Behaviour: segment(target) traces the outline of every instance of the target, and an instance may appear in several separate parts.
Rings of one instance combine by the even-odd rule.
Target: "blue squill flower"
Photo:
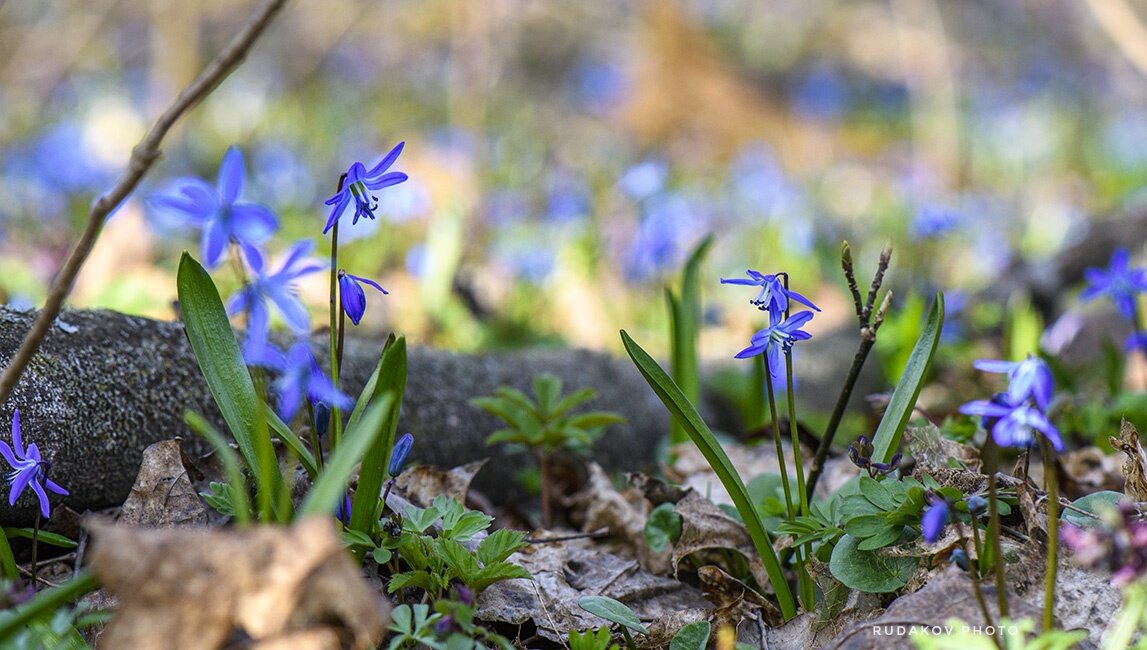
[[[944,528],[949,521],[950,507],[946,500],[941,496],[930,491],[927,495],[930,503],[926,508],[921,519],[921,525],[923,538],[930,543],[936,542],[942,534]]]
[[[323,232],[328,232],[347,208],[353,201],[355,208],[352,224],[357,223],[360,217],[375,219],[375,211],[378,207],[377,198],[369,192],[402,183],[409,178],[406,173],[386,171],[396,162],[404,147],[404,142],[400,142],[376,165],[368,171],[362,162],[356,162],[347,170],[341,191],[325,201],[326,205],[333,206]]]
[[[959,412],[970,415],[981,415],[989,420],[991,436],[1000,447],[1029,447],[1035,440],[1035,433],[1042,433],[1057,451],[1063,450],[1063,443],[1059,431],[1050,421],[1040,408],[1028,401],[1018,404],[1009,403],[1007,399],[1001,400],[997,398],[991,401],[980,400],[967,403],[960,407]]]
[[[248,338],[244,346],[244,356],[249,364],[275,368],[282,364],[275,362],[275,351],[267,339],[270,322],[268,303],[273,303],[282,315],[284,320],[292,330],[299,334],[306,333],[310,328],[308,312],[294,291],[294,283],[301,276],[321,270],[324,264],[306,258],[315,245],[307,239],[295,244],[289,249],[287,258],[279,269],[273,273],[268,272],[261,257],[247,257],[253,276],[247,284],[231,297],[228,303],[228,312],[231,316],[244,311],[247,315]]]
[[[799,329],[813,317],[813,313],[809,311],[802,311],[797,313],[780,323],[775,323],[753,335],[750,346],[736,354],[734,358],[745,358],[765,353],[770,372],[774,377],[778,376],[781,367],[780,356],[781,351],[790,351],[794,343],[799,340],[808,340],[812,335]]]
[[[1019,404],[1031,398],[1039,408],[1046,410],[1051,401],[1054,389],[1052,373],[1046,362],[1041,358],[1030,355],[1020,362],[1011,362],[999,360],[977,360],[972,364],[976,369],[986,372],[1006,374],[1009,381],[1007,396],[1010,404]]]
[[[4,479],[11,487],[9,497],[9,506],[14,505],[26,488],[30,487],[39,500],[42,517],[46,519],[50,517],[50,502],[45,489],[60,495],[69,495],[68,491],[48,478],[46,473],[50,468],[50,462],[43,460],[36,443],[30,443],[26,450],[23,443],[18,408],[14,413],[11,432],[12,446],[0,439],[0,454],[12,469],[4,475]]]
[[[165,193],[150,197],[150,203],[155,207],[161,209],[192,225],[202,228],[201,253],[206,267],[213,268],[219,264],[228,243],[234,241],[242,247],[249,257],[258,255],[257,247],[268,239],[278,228],[278,220],[270,209],[260,204],[239,201],[244,182],[244,158],[238,147],[230,147],[220,165],[217,186],[213,187],[199,178],[187,177],[176,179]]]
[[[1129,263],[1129,255],[1127,250],[1121,248],[1114,251],[1108,267],[1103,269],[1093,267],[1084,270],[1084,276],[1089,285],[1082,293],[1080,298],[1086,302],[1102,295],[1110,297],[1119,312],[1127,319],[1134,320],[1136,312],[1136,296],[1147,291],[1147,271],[1142,268],[1130,268]]]
[[[413,445],[413,438],[412,434],[408,432],[401,437],[395,444],[392,453],[388,468],[388,474],[392,477],[396,477],[401,474],[405,467],[406,462]]]
[[[789,299],[794,300],[816,311],[821,311],[810,300],[798,293],[785,288],[777,273],[766,275],[752,269],[746,271],[748,278],[721,278],[720,283],[761,287],[755,298],[751,299],[750,303],[769,313],[771,323],[777,323],[783,318],[783,314],[789,308]]]
[[[338,276],[341,307],[356,327],[364,316],[366,305],[366,299],[362,284],[368,285],[387,295],[387,291],[374,281],[367,278],[353,275],[339,269]]]
[[[281,374],[273,385],[279,397],[279,412],[284,421],[290,421],[302,404],[304,399],[309,399],[313,402],[321,402],[344,410],[353,406],[353,400],[336,388],[317,363],[308,343],[304,340],[294,344],[287,353]]]

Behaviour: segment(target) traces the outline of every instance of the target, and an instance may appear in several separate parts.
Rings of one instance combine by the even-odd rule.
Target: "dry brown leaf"
[[[574,503],[584,504],[585,510],[583,531],[588,533],[606,528],[615,536],[620,536],[628,543],[645,569],[657,575],[669,574],[671,551],[667,548],[658,554],[648,547],[644,538],[644,530],[649,511],[645,504],[644,498],[638,495],[632,500],[616,489],[611,479],[599,465],[591,462],[588,467],[588,481],[585,489],[574,497]],[[635,490],[627,490],[632,495]]]
[[[778,608],[760,594],[718,567],[710,565],[698,568],[698,574],[702,591],[707,599],[714,604],[713,621],[715,626],[728,625],[736,627],[748,612],[759,609],[767,625],[774,627],[782,624],[784,619]]]
[[[192,485],[182,461],[179,438],[155,443],[144,449],[142,463],[130,495],[123,505],[119,521],[123,525],[132,527],[161,528],[184,526],[199,526],[207,524],[207,509]]]
[[[702,556],[702,564],[716,564],[717,562],[704,561],[705,550],[733,550],[739,552],[748,562],[751,571],[758,584],[764,585],[769,584],[768,576],[760,560],[747,529],[741,524],[727,515],[709,500],[691,491],[675,505],[675,510],[682,518],[682,533],[677,543],[673,547],[672,565],[675,572],[686,556],[699,552]]]
[[[1122,471],[1125,481],[1124,494],[1133,501],[1138,502],[1147,501],[1147,453],[1140,444],[1138,431],[1131,423],[1124,419],[1121,423],[1120,440],[1110,436],[1109,440],[1113,447],[1122,451],[1128,457],[1124,460]]]
[[[428,507],[435,497],[442,495],[464,503],[472,480],[489,459],[482,459],[448,470],[444,470],[431,466],[419,465],[402,472],[396,480],[396,488],[418,507]]]
[[[1095,492],[1107,490],[1117,491],[1122,489],[1124,485],[1120,456],[1106,453],[1098,447],[1089,446],[1057,455],[1057,459],[1062,470],[1059,475],[1062,483],[1062,496],[1073,500]]]
[[[904,436],[904,447],[906,454],[916,460],[918,467],[928,471],[938,468],[950,468],[948,462],[950,458],[957,460],[968,469],[978,473],[981,464],[978,450],[945,437],[934,424],[920,427],[907,427]]]
[[[379,641],[388,619],[389,604],[365,584],[358,570],[344,550],[330,520],[322,517],[303,520],[289,527],[259,527],[244,531],[180,529],[153,530],[125,528],[94,520],[87,525],[93,537],[92,569],[102,584],[119,599],[119,607],[102,638],[107,647],[140,649],[177,647],[183,650],[218,649],[238,634],[262,643],[313,631],[313,639],[326,639],[328,630],[336,631],[341,643],[361,649]]]

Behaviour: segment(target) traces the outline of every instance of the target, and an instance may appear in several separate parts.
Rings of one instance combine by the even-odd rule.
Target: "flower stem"
[[[984,468],[989,478],[989,526],[986,540],[989,545],[993,556],[999,615],[1003,618],[1009,616],[1009,611],[1007,599],[1007,589],[1004,562],[1000,545],[1000,518],[997,499],[997,483],[996,474],[998,466],[998,448],[990,433],[983,449]]]
[[[339,320],[338,315],[341,310],[341,306],[338,291],[338,244],[339,222],[336,218],[331,230],[330,280],[329,287],[329,348],[331,381],[336,390],[339,386]],[[336,405],[330,404],[330,419],[328,429],[330,436],[330,448],[332,452],[336,449],[341,439],[341,415],[340,410]],[[337,193],[342,191],[346,178],[345,173],[340,176],[337,186]]]
[[[542,522],[544,528],[549,529],[552,521],[552,517],[550,500],[549,469],[549,462],[548,454],[539,451],[538,456],[541,499],[542,503]]]
[[[986,627],[996,630],[997,634],[992,635],[997,647],[1001,647],[1000,630],[994,626],[991,615],[983,595],[980,584],[980,562],[983,556],[976,520],[977,516],[973,512],[970,524],[972,531],[973,544],[976,555],[976,561],[969,564],[969,573],[978,605],[984,618],[984,622]],[[964,548],[967,554],[967,539],[961,527],[961,537]]]
[[[778,465],[782,479],[782,483],[786,509],[787,519],[791,520],[794,516],[788,475],[779,427],[778,417],[773,388],[771,369],[768,362],[768,353],[761,355],[764,371],[767,400],[769,405],[772,424],[772,432],[775,444]]]
[[[1040,435],[1040,442],[1044,467],[1044,475],[1048,497],[1048,544],[1047,567],[1045,575],[1045,594],[1043,614],[1043,631],[1050,631],[1054,626],[1055,591],[1057,572],[1059,506],[1058,501],[1058,478],[1056,474],[1055,462],[1050,441]]]
[[[809,503],[805,485],[802,456],[795,410],[795,393],[794,389],[792,355],[791,350],[785,352],[787,391],[787,401],[791,442],[793,450],[800,514],[806,517],[809,513]],[[813,611],[815,603],[815,592],[813,583],[805,568],[805,564],[811,554],[811,543],[806,543],[797,552],[798,580],[802,602],[807,611]]]

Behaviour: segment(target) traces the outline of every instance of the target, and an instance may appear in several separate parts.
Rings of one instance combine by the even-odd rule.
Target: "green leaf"
[[[349,530],[344,530],[341,536],[344,543],[348,546],[357,546],[371,548],[375,547],[373,540],[367,535],[359,531]]]
[[[497,562],[484,567],[467,582],[472,589],[480,592],[490,585],[502,581],[512,579],[533,579],[532,575],[522,567],[506,562]]]
[[[578,599],[579,607],[595,615],[645,635],[649,635],[649,630],[643,625],[632,609],[615,599],[603,596],[584,596]]]
[[[399,573],[395,574],[388,583],[387,589],[389,593],[393,593],[404,587],[417,587],[432,593],[437,591],[437,581],[426,571],[422,570]]]
[[[897,501],[890,490],[880,482],[868,476],[861,476],[859,483],[861,493],[872,503],[879,508],[886,511],[895,509],[898,505]],[[888,481],[894,483],[897,481]]]
[[[443,529],[443,536],[460,541],[466,541],[473,537],[476,533],[486,530],[493,521],[493,517],[474,511],[469,511],[459,517],[454,521],[447,523],[444,518]]]
[[[857,546],[858,550],[863,551],[871,551],[895,544],[899,541],[903,531],[903,525],[889,524],[861,541]]]
[[[482,540],[478,545],[476,551],[477,559],[484,565],[503,561],[515,552],[527,546],[524,532],[505,529],[500,529]]]
[[[881,515],[876,514],[874,515],[864,515],[848,520],[845,525],[846,532],[854,537],[863,538],[870,537],[879,533],[889,527],[885,517]]]
[[[644,538],[647,545],[655,552],[660,553],[679,540],[682,530],[682,517],[675,511],[673,503],[665,502],[654,508],[646,522],[644,529]]]
[[[195,412],[184,411],[184,421],[193,432],[202,437],[212,446],[219,455],[228,479],[229,490],[225,496],[221,490],[216,490],[217,483],[210,483],[210,488],[218,502],[210,504],[222,513],[221,502],[226,497],[230,505],[230,512],[223,513],[233,515],[239,527],[247,526],[251,519],[250,501],[248,497],[248,487],[244,479],[239,459],[221,433],[204,418]]]
[[[375,512],[379,502],[382,485],[387,475],[389,461],[398,424],[398,417],[407,379],[407,351],[405,337],[399,337],[384,349],[377,367],[378,372],[371,403],[390,397],[392,407],[387,409],[384,419],[379,422],[378,430],[365,432],[372,440],[362,457],[358,483],[353,501],[349,528],[369,535],[377,524]],[[353,419],[348,422],[348,437],[352,431],[357,435],[364,419]],[[364,413],[370,413],[369,406]]]
[[[334,511],[339,501],[345,497],[347,481],[366,452],[375,441],[383,435],[383,425],[392,408],[396,408],[393,393],[387,393],[373,405],[369,409],[353,430],[348,430],[340,444],[331,455],[318,479],[311,488],[299,510],[300,516],[325,515],[330,516]]]
[[[944,317],[944,298],[942,292],[937,292],[924,328],[917,340],[873,438],[874,452],[871,459],[875,462],[888,463],[899,447],[903,433],[910,419],[940,338]]]
[[[682,275],[680,299],[676,298],[670,290],[666,290],[670,316],[672,351],[671,369],[673,378],[689,401],[695,403],[699,399],[700,387],[698,363],[697,340],[701,315],[701,306],[699,280],[700,266],[713,241],[713,234],[708,234],[689,255]],[[683,442],[686,438],[684,431],[675,427],[671,437],[671,443]]]
[[[372,551],[372,556],[375,562],[380,565],[385,565],[392,559],[393,553],[390,549],[383,547],[375,547]]]
[[[568,422],[569,425],[577,428],[586,429],[604,426],[616,423],[622,423],[626,421],[624,417],[612,412],[595,411],[571,416]]]
[[[186,335],[209,389],[249,468],[255,472],[260,472],[259,484],[271,484],[273,494],[283,489],[283,480],[277,462],[268,467],[259,462],[256,423],[261,414],[253,383],[242,358],[241,352],[215,284],[201,265],[185,252],[181,257],[177,280],[179,301]]]
[[[1124,498],[1123,493],[1112,491],[1102,491],[1089,494],[1073,501],[1072,506],[1099,516],[1103,511],[1115,509],[1118,501]],[[1081,514],[1065,508],[1060,520],[1079,527],[1093,527],[1103,524],[1101,519]]]
[[[440,512],[435,508],[411,508],[405,514],[403,518],[403,526],[409,531],[420,534],[429,529],[441,516]]]
[[[544,419],[552,415],[551,409],[556,405],[559,396],[561,392],[562,382],[558,377],[549,373],[543,373],[536,375],[533,379],[533,385],[538,405],[538,410]]]
[[[673,638],[670,643],[669,650],[704,650],[708,647],[708,643],[711,631],[711,624],[706,620],[700,620],[689,624],[681,628]]]
[[[829,565],[832,575],[847,587],[869,593],[887,593],[895,591],[904,586],[918,565],[918,559],[913,557],[884,557],[872,551],[859,550],[859,539],[850,535],[844,535],[837,543],[832,553]]]
[[[7,538],[6,534],[0,534],[0,575],[9,580],[16,580],[19,576],[19,570]]]
[[[597,393],[595,389],[586,387],[578,390],[565,396],[554,405],[549,415],[552,417],[557,417],[563,415],[571,409],[595,398]]]
[[[78,543],[63,535],[42,530],[40,530],[37,537],[40,542],[62,548],[76,548]],[[10,539],[18,537],[29,539],[33,538],[33,529],[29,528],[14,528],[4,527],[2,535]]]
[[[621,335],[626,350],[640,372],[674,418],[686,431],[718,476],[742,516],[774,590],[783,616],[787,621],[796,615],[795,601],[786,581],[770,537],[752,503],[744,484],[724,451],[694,407],[668,375],[623,329]]]
[[[488,446],[505,443],[512,443],[525,444],[529,442],[519,431],[512,429],[500,429],[490,434],[486,439],[484,443]]]
[[[453,577],[457,577],[466,581],[477,574],[482,568],[472,553],[456,541],[439,537],[436,541],[438,555],[454,573]]]

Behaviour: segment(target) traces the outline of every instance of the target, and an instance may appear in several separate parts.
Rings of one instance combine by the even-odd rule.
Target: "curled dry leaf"
[[[676,503],[675,510],[682,518],[682,534],[673,548],[672,565],[675,572],[685,557],[698,552],[704,560],[704,552],[711,550],[719,551],[732,550],[744,556],[757,583],[763,585],[769,584],[768,577],[745,526],[731,518],[709,500],[692,491]]]
[[[768,626],[773,627],[781,625],[784,619],[778,608],[757,592],[718,567],[710,565],[697,569],[702,591],[707,599],[714,604],[713,617],[714,625],[718,627],[726,625],[736,627],[748,612],[759,609],[761,615]]]
[[[183,650],[216,649],[235,637],[248,637],[259,644],[295,641],[292,648],[364,648],[379,641],[387,621],[389,604],[363,582],[359,572],[343,549],[330,519],[313,517],[288,527],[259,527],[244,531],[218,531],[183,529],[158,530],[132,529],[94,520],[87,526],[93,536],[92,569],[102,585],[119,598],[120,606],[102,638],[105,647],[142,649],[179,647]],[[303,638],[315,645],[302,645]]]
[[[446,470],[431,466],[421,465],[410,468],[400,474],[396,481],[396,488],[418,507],[428,507],[435,497],[442,495],[465,503],[466,496],[473,478],[486,463],[488,459],[483,459]]]
[[[205,525],[207,520],[207,510],[192,484],[182,461],[180,442],[177,438],[152,444],[144,450],[142,463],[129,497],[123,505],[119,520],[122,525],[149,528]]]
[[[622,537],[634,550],[642,567],[654,574],[661,575],[668,574],[670,569],[670,551],[667,547],[660,553],[653,551],[645,541],[644,534],[645,523],[650,509],[644,506],[644,500],[639,494],[632,500],[615,488],[612,481],[599,464],[590,462],[588,472],[588,481],[585,489],[574,497],[574,502],[585,506],[583,532],[590,532],[607,528],[612,535]],[[633,493],[633,489],[626,492]]]
[[[1113,447],[1122,451],[1126,456],[1122,469],[1122,473],[1125,479],[1124,493],[1133,501],[1138,502],[1147,501],[1147,453],[1140,444],[1138,431],[1131,423],[1124,419],[1121,424],[1120,438],[1110,437],[1109,440]]]

